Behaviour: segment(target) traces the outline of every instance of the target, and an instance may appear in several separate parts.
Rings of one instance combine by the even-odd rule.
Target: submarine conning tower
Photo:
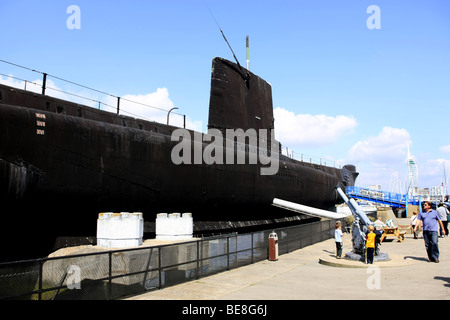
[[[229,129],[241,129],[245,131],[249,129],[253,129],[257,132],[261,129],[274,130],[274,124],[272,94],[271,85],[261,78],[241,66],[222,58],[215,57],[212,63],[211,88],[210,96],[208,129],[218,129],[222,131]]]

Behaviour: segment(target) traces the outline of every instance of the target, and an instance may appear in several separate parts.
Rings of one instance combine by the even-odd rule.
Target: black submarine
[[[352,164],[338,168],[295,160],[281,154],[281,145],[274,137],[274,124],[271,85],[261,78],[237,64],[221,58],[214,58],[212,64],[208,133],[202,133],[173,126],[125,116],[37,93],[0,85],[0,202],[1,206],[0,261],[6,261],[45,256],[55,249],[57,237],[91,237],[96,235],[96,220],[100,212],[143,212],[145,222],[154,222],[158,212],[191,212],[194,218],[194,231],[199,232],[233,230],[240,227],[271,225],[275,223],[302,219],[307,216],[273,206],[272,201],[277,198],[321,209],[328,209],[343,201],[335,189],[353,185],[358,174]],[[220,151],[219,145],[235,154]]]

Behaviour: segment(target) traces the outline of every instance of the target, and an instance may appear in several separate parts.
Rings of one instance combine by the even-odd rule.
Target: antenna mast
[[[206,3],[205,1],[205,4],[210,14],[214,20],[222,35],[224,39],[232,53],[235,60],[239,68],[239,71],[241,75],[245,81],[246,83],[250,79],[250,75],[248,73],[244,73],[242,69],[243,69],[238,60],[234,52],[225,35],[217,20],[216,19]]]
[[[249,37],[247,34],[246,39],[246,49],[247,65],[247,70],[249,70]]]

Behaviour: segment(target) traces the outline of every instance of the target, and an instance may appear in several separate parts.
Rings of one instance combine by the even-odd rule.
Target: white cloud
[[[10,74],[10,77],[6,77],[0,76],[0,82],[1,84],[9,86],[20,89],[25,89],[25,90],[37,93],[42,93],[42,80],[26,81],[27,82],[13,78]],[[47,79],[46,86],[47,87],[55,88],[58,89],[54,83],[51,79]],[[52,96],[60,98],[61,96],[61,92],[58,96],[58,94],[54,95],[52,93]],[[56,93],[59,91],[53,91]]]
[[[450,160],[442,159],[428,159],[426,163],[427,168],[428,169],[424,170],[428,175],[433,176],[442,176],[443,178],[444,168],[448,169],[450,166]]]
[[[93,101],[99,99],[93,93],[85,91],[83,92],[78,91],[70,90],[72,94],[66,93],[51,79],[47,77],[46,84],[46,90],[45,94],[49,96],[78,103],[86,105],[93,107],[98,107],[98,102]],[[0,83],[6,85],[20,89],[37,93],[42,94],[42,86],[43,82],[41,78],[33,81],[27,81],[27,82],[10,77],[6,78],[0,77]]]
[[[155,92],[145,94],[133,95],[129,94],[121,97],[120,104],[120,114],[132,117],[166,124],[168,111],[175,107],[169,96],[169,92],[167,88],[157,88]],[[71,101],[97,108],[99,106],[98,101],[102,101],[101,109],[111,112],[116,112],[117,104],[117,98],[110,96],[99,95],[94,92],[83,90],[84,91],[69,90],[76,95],[64,93],[51,79],[47,78],[46,87],[47,87],[46,94],[50,96],[65,100]],[[5,78],[0,75],[0,83],[20,89],[25,89],[26,84],[26,90],[38,93],[42,93],[42,80],[37,80],[25,83],[24,81],[18,80],[11,77]],[[169,124],[176,126],[183,127],[184,123],[184,119],[178,110],[173,110],[170,114]],[[186,128],[202,131],[202,124],[198,121],[193,121],[188,117],[186,117]]]
[[[400,179],[399,182],[405,193],[407,182],[407,146],[411,144],[409,132],[405,129],[384,127],[378,136],[370,137],[355,144],[349,152],[349,159],[359,165],[360,175],[357,182],[358,185],[367,186],[373,184],[381,184],[384,191],[397,191],[392,189],[395,181],[391,177],[397,172]],[[418,154],[416,158],[414,155],[414,148],[411,149],[412,156],[418,167],[419,176],[418,182],[418,186],[422,188],[436,186],[446,181],[450,184],[450,160],[444,159],[430,158],[430,154]],[[449,146],[443,146],[439,150],[444,153],[447,151],[450,153]]]
[[[11,76],[13,75],[10,75],[10,77],[6,77],[0,76],[0,84],[6,85],[17,88],[24,89],[24,82],[13,78]]]
[[[169,110],[176,107],[169,97],[169,92],[167,88],[156,88],[158,89],[154,92],[146,94],[133,95],[129,94],[121,97],[120,104],[120,114],[137,118],[142,118],[146,120],[153,121],[165,124],[167,123],[167,118]],[[183,127],[184,125],[184,118],[182,113],[178,109],[174,109],[169,116],[169,124],[174,126]],[[190,118],[186,116],[186,128],[201,131],[202,126],[200,122],[191,120]],[[110,104],[116,106],[117,104],[117,99],[110,100]]]
[[[358,142],[349,150],[349,159],[358,164],[360,172],[359,183],[365,186],[376,184],[381,184],[383,190],[388,191],[393,185],[392,176],[396,173],[405,174],[407,169],[407,147],[411,144],[409,132],[405,129],[394,128],[390,127],[384,127],[378,136],[373,136]]]
[[[357,125],[357,121],[353,117],[341,116],[332,117],[325,115],[298,114],[279,107],[274,110],[275,124],[275,133],[277,140],[281,141],[284,145],[289,145],[313,147],[319,147],[332,144],[339,140],[343,136],[352,132]]]
[[[372,163],[373,165],[382,166],[396,162],[405,162],[407,155],[406,148],[411,143],[409,132],[405,129],[401,129],[388,127],[384,127],[378,136],[374,137],[370,137],[365,140],[357,142],[351,149],[349,152],[349,158],[353,160],[359,160]]]
[[[175,106],[169,97],[169,93],[167,88],[159,88],[154,92],[146,94],[132,95],[130,94],[122,96],[120,102],[120,113],[128,116],[142,118],[157,122],[166,123],[167,121],[167,112]],[[108,104],[117,107],[117,99],[110,96]],[[172,112],[175,113],[176,109]]]
[[[419,182],[423,180],[431,181],[435,181],[435,185],[440,185],[441,182],[449,184],[450,174],[450,160],[442,159],[428,159],[424,164],[420,173],[419,178]]]
[[[440,152],[448,154],[450,154],[450,145],[446,145],[448,146],[443,146],[439,148]]]

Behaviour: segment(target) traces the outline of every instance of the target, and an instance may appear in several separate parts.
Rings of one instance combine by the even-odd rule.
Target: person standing
[[[386,225],[382,220],[382,218],[380,217],[374,222],[374,226],[376,230],[383,230]]]
[[[342,257],[343,246],[342,237],[344,235],[341,228],[342,228],[341,222],[339,221],[337,221],[335,225],[335,234],[336,252],[337,250],[336,257],[337,259],[341,259]]]
[[[444,207],[444,205],[442,202],[438,204],[437,212],[439,213],[442,223],[444,231],[445,231],[445,235],[448,235],[448,225],[447,216],[449,212],[448,211],[446,207]],[[442,230],[442,228],[440,228],[440,236],[443,237]]]
[[[414,236],[414,239],[418,239],[418,232],[414,231],[415,230],[415,226],[417,221],[417,212],[413,212],[413,214],[411,218],[411,224]]]
[[[429,262],[433,262],[438,263],[439,261],[438,234],[439,226],[444,229],[438,212],[432,209],[430,201],[425,201],[423,205],[423,210],[419,213],[414,231],[415,232],[420,225],[423,225],[422,229],[424,240]],[[443,234],[445,235],[445,230],[443,230]]]
[[[369,233],[367,234],[366,247],[367,252],[366,253],[366,263],[369,264],[373,264],[375,247],[375,239],[376,235],[374,232],[374,227],[373,225],[369,225],[368,227]]]

